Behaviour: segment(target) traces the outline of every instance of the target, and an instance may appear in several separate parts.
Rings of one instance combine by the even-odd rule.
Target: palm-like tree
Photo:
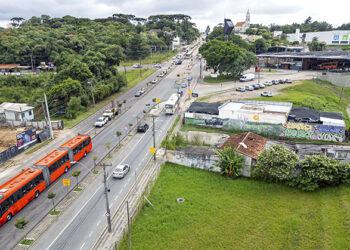
[[[244,165],[243,162],[243,156],[237,153],[236,148],[237,147],[231,148],[230,144],[222,149],[213,151],[218,155],[220,161],[216,162],[216,166],[220,167],[221,169],[221,173],[225,176],[231,177],[232,178],[237,177],[240,172],[241,172]]]

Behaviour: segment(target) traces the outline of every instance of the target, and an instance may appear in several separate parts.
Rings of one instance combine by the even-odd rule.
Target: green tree
[[[56,194],[52,192],[49,192],[48,195],[48,199],[51,199],[53,204],[53,209],[55,212],[55,204],[54,199],[56,196]]]
[[[131,39],[128,53],[130,58],[135,59],[143,58],[147,56],[150,52],[149,53],[149,49],[145,43],[142,39],[142,38],[139,34],[135,34]]]
[[[265,149],[259,154],[258,158],[257,163],[254,167],[252,172],[254,177],[260,179],[270,182],[287,182],[291,180],[296,172],[297,165],[299,161],[297,155],[293,152],[289,150],[283,145],[274,145],[266,149]]]
[[[213,31],[207,36],[207,40],[209,41],[214,40],[214,39],[223,41],[224,39],[224,28],[222,27],[221,27],[218,26],[214,27]]]
[[[255,46],[255,50],[256,54],[259,54],[267,51],[267,45],[265,39],[258,39],[254,42]]]
[[[24,231],[25,227],[29,222],[29,221],[23,218],[24,219],[17,219],[14,224],[15,227],[19,229]],[[24,233],[24,239],[26,239],[26,233]]]
[[[85,83],[89,80],[87,79],[93,78],[93,75],[89,68],[87,64],[82,62],[79,60],[73,60],[68,66],[68,67],[60,71],[55,78],[58,82],[68,78],[72,78],[73,80],[77,80],[81,82],[81,83]]]
[[[326,46],[327,45],[323,42],[319,42],[317,37],[313,37],[312,42],[310,42],[307,44],[309,48],[310,51],[321,51],[325,50]]]
[[[116,135],[118,138],[118,147],[120,144],[120,136],[123,134],[119,131],[116,131]]]
[[[243,166],[243,156],[239,154],[236,150],[236,148],[231,148],[231,147],[230,143],[229,145],[223,148],[223,149],[213,151],[218,155],[219,159],[217,163],[216,161],[216,166],[220,167],[221,171],[222,174],[231,178],[234,178],[238,176],[242,170]]]
[[[78,189],[78,185],[79,183],[78,178],[81,173],[81,171],[80,170],[76,170],[72,172],[72,176],[76,178],[77,181],[76,186]]]

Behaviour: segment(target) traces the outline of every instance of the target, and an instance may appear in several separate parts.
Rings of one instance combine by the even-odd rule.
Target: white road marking
[[[72,216],[72,218],[66,225],[62,231],[61,229],[61,232],[57,234],[56,238],[54,239],[48,247],[47,249],[50,249],[51,247],[57,240],[73,221],[76,217],[85,207],[94,196],[100,189],[103,186],[99,186],[101,187],[96,189],[96,190],[87,202],[82,206],[81,207],[79,211],[77,212],[75,216]]]
[[[97,224],[97,227],[101,222],[101,220],[99,220]]]
[[[115,202],[118,198],[118,197],[117,195],[114,199]],[[118,194],[119,196],[119,193]]]
[[[93,232],[92,230],[89,235],[89,238],[92,236]]]
[[[80,248],[81,249],[84,247],[85,243],[85,241]]]

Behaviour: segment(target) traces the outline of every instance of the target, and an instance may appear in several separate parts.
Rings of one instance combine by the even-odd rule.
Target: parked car
[[[257,84],[251,85],[255,88],[254,89],[258,90],[256,89],[260,89],[260,86]]]
[[[257,84],[261,87],[259,88],[265,88],[265,85],[261,83],[259,83]]]
[[[149,126],[147,123],[144,123],[140,124],[137,128],[137,132],[146,132],[148,130]]]
[[[252,86],[245,86],[245,90],[252,91],[254,90],[254,87]]]
[[[241,92],[245,92],[246,90],[246,88],[244,87],[238,87],[236,90],[236,91]]]
[[[150,82],[153,84],[157,83],[157,79],[155,79]]]
[[[292,82],[292,80],[290,79],[286,79],[285,82],[291,84]]]
[[[205,124],[208,125],[223,125],[223,123],[222,119],[214,117],[210,119],[205,119]]]
[[[272,86],[273,85],[272,81],[267,81],[263,84],[266,86]]]
[[[131,67],[136,68],[142,68],[141,64],[137,63],[138,64],[135,64]]]
[[[272,80],[272,84],[275,85],[279,84],[280,83],[276,80]]]
[[[175,60],[175,65],[181,65],[182,64],[182,60],[177,60],[176,62]]]
[[[158,63],[159,64],[154,64],[153,67],[156,68],[162,68],[162,65]]]
[[[261,93],[261,96],[266,97],[272,97],[272,92],[270,91],[265,91]]]
[[[142,95],[141,91],[137,91],[135,94],[135,97],[140,97]]]
[[[99,117],[96,121],[94,125],[96,126],[94,127],[103,127],[108,121],[108,117]]]
[[[125,175],[130,171],[130,167],[129,164],[121,164],[117,166],[113,172],[112,175],[115,178],[124,178]]]
[[[195,98],[198,97],[198,93],[191,92],[193,93],[191,94],[193,98],[194,96]]]
[[[280,79],[279,82],[279,84],[284,84],[286,82],[284,80]]]

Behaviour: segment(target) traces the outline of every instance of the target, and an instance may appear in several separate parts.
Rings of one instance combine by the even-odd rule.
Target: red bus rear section
[[[24,207],[33,199],[39,196],[39,195],[46,187],[42,170],[38,169],[27,169],[4,184],[0,186],[0,226],[9,220]]]
[[[91,151],[92,147],[92,141],[90,136],[88,135],[79,135],[74,137],[62,145],[61,145],[60,149],[64,150],[68,150],[69,154],[70,161],[72,162],[76,162],[78,161]]]
[[[67,150],[55,150],[49,154],[36,163],[34,164],[33,168],[38,169],[42,169],[43,171],[44,178],[46,182],[47,185],[49,185],[62,175],[64,173],[68,171],[68,170],[71,166]]]

